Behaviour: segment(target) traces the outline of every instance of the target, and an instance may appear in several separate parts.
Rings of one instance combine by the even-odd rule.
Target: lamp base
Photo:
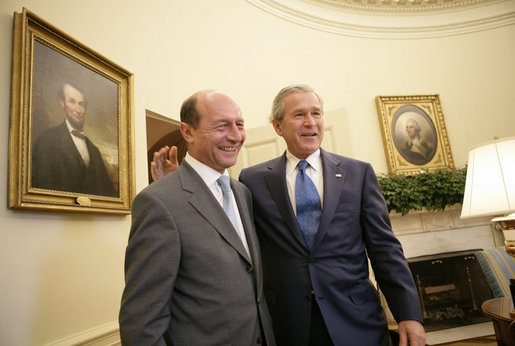
[[[515,212],[504,217],[497,217],[492,219],[491,221],[494,222],[499,222],[503,230],[508,230],[515,229]]]
[[[499,222],[505,239],[505,244],[506,250],[511,257],[515,257],[515,212],[505,217],[500,217],[490,220],[494,222]]]

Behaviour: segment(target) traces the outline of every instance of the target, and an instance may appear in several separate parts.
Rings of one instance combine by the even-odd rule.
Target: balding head
[[[244,122],[239,106],[230,96],[215,90],[202,90],[192,95],[185,101],[181,110],[181,132],[184,138],[188,143],[188,153],[197,160],[221,173],[236,163],[238,153],[245,139]]]
[[[211,109],[215,106],[224,104],[227,105],[231,105],[239,108],[231,97],[219,91],[212,89],[204,89],[196,92],[183,102],[180,113],[180,121],[188,124],[194,128],[197,128],[200,116]]]

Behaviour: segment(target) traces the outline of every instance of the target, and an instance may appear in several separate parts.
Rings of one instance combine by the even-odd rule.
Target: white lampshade
[[[472,148],[469,154],[466,183],[462,208],[461,218],[465,218],[492,215],[506,215],[515,211],[515,137],[497,139],[484,143]]]

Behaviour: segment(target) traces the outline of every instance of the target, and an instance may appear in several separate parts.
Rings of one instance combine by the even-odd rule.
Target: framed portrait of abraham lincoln
[[[129,214],[134,191],[132,94],[133,90],[133,75],[129,72],[61,31],[28,10],[24,8],[21,13],[14,13],[9,147],[9,208]]]
[[[439,95],[413,95],[411,96],[376,96],[376,103],[388,169],[390,173],[416,174],[424,170],[442,169],[446,168],[453,169],[454,165],[441,105]]]

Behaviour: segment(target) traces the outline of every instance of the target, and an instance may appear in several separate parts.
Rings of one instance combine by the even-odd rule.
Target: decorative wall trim
[[[119,326],[117,322],[113,322],[95,327],[60,339],[47,344],[45,346],[94,346],[107,345],[112,346],[121,344],[119,333]]]
[[[288,21],[318,30],[346,36],[366,38],[407,39],[427,38],[451,36],[486,30],[500,27],[515,24],[515,4],[512,0],[496,2],[488,2],[461,10],[436,11],[423,13],[395,14],[385,12],[372,14],[365,11],[361,12],[331,8],[325,5],[321,5],[300,0],[246,0],[250,3],[270,13]]]
[[[306,0],[309,1],[337,8],[350,9],[356,9],[364,11],[381,12],[415,12],[442,10],[457,8],[463,8],[485,3],[498,1],[500,0],[434,0],[430,1],[426,0]]]

